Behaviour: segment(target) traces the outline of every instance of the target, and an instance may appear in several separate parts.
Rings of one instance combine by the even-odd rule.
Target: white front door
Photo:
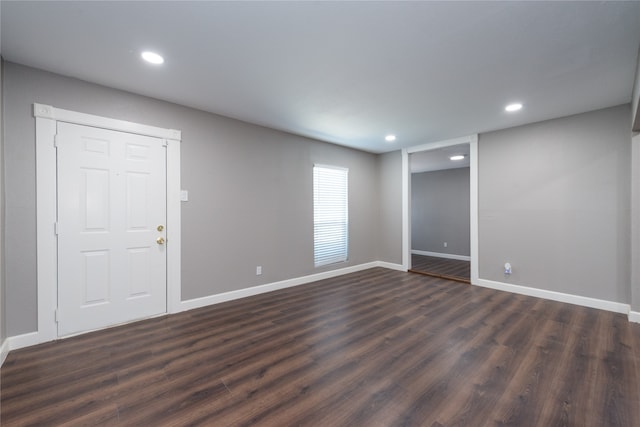
[[[56,141],[57,153],[58,313],[58,337],[96,329],[164,313],[167,309],[166,245],[166,144],[163,139],[79,125],[58,122]]]

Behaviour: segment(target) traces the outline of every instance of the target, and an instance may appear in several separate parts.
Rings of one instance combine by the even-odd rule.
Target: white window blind
[[[316,267],[339,262],[346,261],[348,257],[348,170],[343,168],[328,166],[315,165],[313,169],[314,203],[314,262]]]

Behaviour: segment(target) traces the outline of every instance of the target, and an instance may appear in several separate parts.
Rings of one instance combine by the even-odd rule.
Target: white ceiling
[[[286,131],[373,152],[381,152],[623,104],[630,101],[640,38],[640,2],[237,2],[57,2],[17,2],[1,0],[1,54],[6,60],[173,102]],[[164,54],[166,63],[158,68],[141,62],[138,56],[144,48]],[[504,112],[503,107],[514,100],[524,103],[524,109],[515,115]],[[398,135],[394,144],[383,141],[386,133]]]

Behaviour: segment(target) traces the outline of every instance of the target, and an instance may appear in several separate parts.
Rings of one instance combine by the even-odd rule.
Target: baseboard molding
[[[185,311],[242,298],[256,295],[277,290],[301,285],[325,279],[331,278],[380,266],[378,261],[367,263],[335,270],[300,277],[247,288],[227,292],[189,300],[182,301],[181,306],[181,311]]]
[[[376,267],[380,267],[402,271],[406,271],[402,265],[379,261],[371,262],[296,278],[281,281],[253,287],[237,290],[181,302],[178,312],[189,310],[219,303],[286,288],[296,286],[343,275]],[[36,332],[23,334],[6,338],[0,349],[0,366],[10,351],[43,343],[51,340],[44,339],[40,333]]]
[[[358,265],[276,282],[185,301],[181,302],[180,311],[185,311],[281,289],[302,285],[376,267],[380,267],[404,272],[408,271],[402,265],[383,261],[375,261]],[[568,294],[483,279],[479,279],[474,285],[504,291],[589,307],[620,313],[627,314],[630,322],[640,323],[640,312],[631,311],[629,304],[615,302]],[[9,351],[39,344],[50,341],[42,338],[41,334],[37,332],[33,332],[6,338],[0,347],[0,367],[8,355]]]
[[[24,334],[10,337],[5,339],[0,349],[0,367],[3,364],[10,351],[43,343],[48,340],[43,340],[41,335],[37,332],[32,332]]]
[[[5,339],[0,347],[0,367],[2,366],[9,352],[9,340]]]
[[[388,269],[400,271],[407,272],[407,269],[401,264],[391,263],[383,261],[377,261],[376,264],[377,267],[387,268]]]
[[[483,287],[520,294],[524,295],[531,296],[567,303],[626,314],[630,314],[630,305],[622,303],[569,294],[517,285],[494,281],[483,279],[478,279],[477,283],[473,284]]]
[[[40,333],[36,332],[31,332],[25,334],[14,336],[7,338],[7,340],[9,343],[9,350],[13,350],[31,346],[43,343],[49,341],[42,338]]]
[[[411,250],[412,255],[413,254],[427,256],[443,258],[458,260],[466,261],[470,261],[472,257],[468,256],[451,254],[425,251],[417,250]]]
[[[113,325],[107,327],[84,331],[68,335],[61,337],[57,337],[53,339],[44,337],[44,335],[36,331],[19,335],[8,337],[2,347],[1,352],[6,346],[8,354],[9,351],[32,346],[56,340],[61,340],[88,333],[120,326],[126,324],[148,319],[155,317],[159,317],[167,315],[169,313],[163,313],[131,321]]]

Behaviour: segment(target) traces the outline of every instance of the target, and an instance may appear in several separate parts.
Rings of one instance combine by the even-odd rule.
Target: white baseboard
[[[300,277],[247,288],[227,292],[189,300],[181,302],[181,311],[185,311],[246,297],[304,284],[335,277],[371,268],[380,266],[378,261],[367,263],[335,270]]]
[[[537,297],[556,301],[578,305],[599,309],[625,314],[629,314],[631,305],[622,303],[569,294],[529,287],[488,280],[484,279],[478,279],[477,283],[473,284],[483,287],[520,294],[524,295]]]
[[[446,253],[428,252],[430,251],[413,250],[412,248],[411,253],[413,254],[427,256],[444,258],[457,260],[468,261],[472,260],[470,256],[450,254]]]
[[[25,334],[9,337],[4,340],[4,342],[0,348],[0,367],[3,364],[9,352],[13,350],[31,346],[39,344],[47,341],[48,340],[43,340],[41,335],[37,332],[31,332]]]
[[[406,271],[402,265],[379,261],[371,262],[296,278],[281,281],[263,285],[237,290],[181,302],[178,312],[197,308],[232,300],[290,287],[296,286],[343,275],[376,267],[380,267],[402,271]],[[0,349],[0,367],[9,352],[9,351],[39,344],[49,341],[48,339],[44,339],[40,333],[36,332],[23,334],[6,338]]]
[[[348,267],[271,283],[253,287],[231,291],[223,293],[181,302],[180,311],[185,311],[281,289],[297,286],[368,269],[378,267],[407,272],[403,265],[381,261],[375,261]],[[627,314],[630,322],[640,323],[640,312],[630,311],[630,305],[621,303],[533,288],[482,279],[478,279],[473,285],[562,302]],[[0,367],[6,358],[10,350],[22,348],[46,342],[38,331],[6,338],[0,347]]]
[[[5,339],[0,347],[0,367],[1,367],[5,360],[9,352],[9,340]]]
[[[9,350],[13,350],[31,346],[43,343],[50,340],[43,340],[41,336],[38,332],[31,332],[25,334],[14,336],[7,338],[7,340],[9,343]]]
[[[400,271],[406,272],[407,271],[402,264],[391,263],[383,261],[377,261],[376,264],[379,267]]]

